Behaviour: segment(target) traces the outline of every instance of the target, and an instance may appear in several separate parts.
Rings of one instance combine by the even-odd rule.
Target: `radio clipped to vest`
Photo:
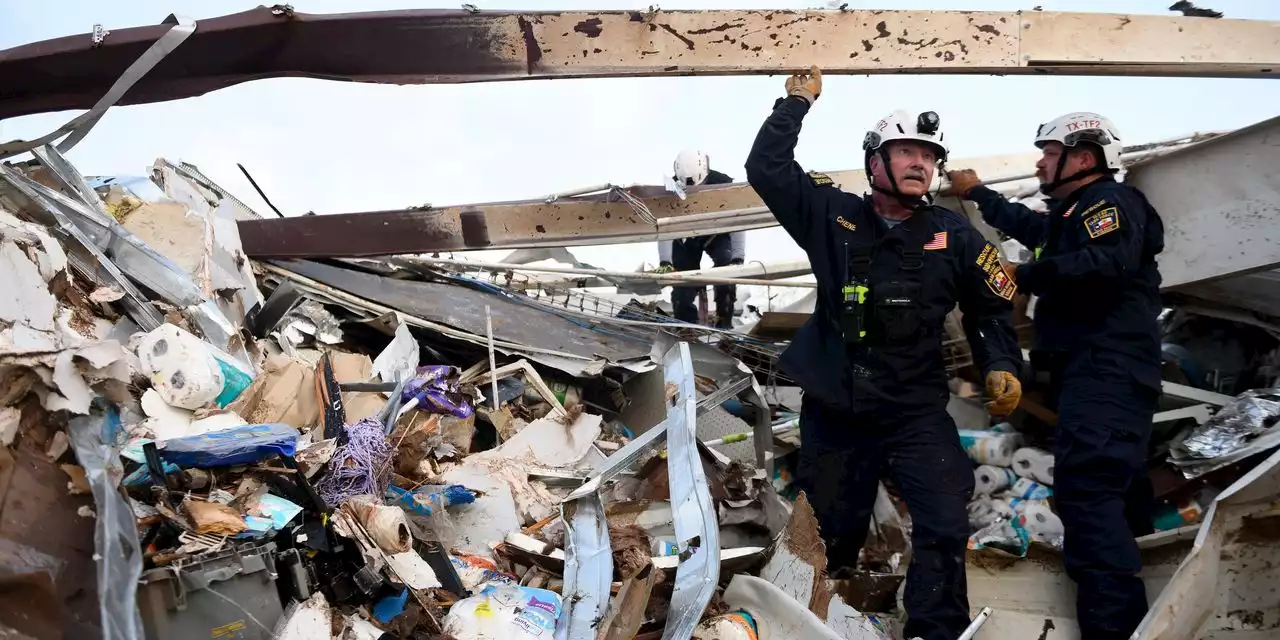
[[[870,289],[866,281],[854,279],[842,288],[841,328],[845,344],[859,344],[866,336],[866,311],[867,301]]]
[[[915,219],[911,221],[911,234],[902,249],[898,278],[877,284],[874,292],[869,278],[875,249],[884,240],[873,236],[851,247],[846,244],[847,267],[846,282],[841,289],[840,327],[844,343],[851,345],[860,344],[867,340],[869,328],[874,319],[876,327],[872,334],[873,341],[894,344],[908,342],[915,339],[922,324],[921,311],[921,282],[925,239],[929,232],[931,219],[928,210],[917,212]],[[864,225],[869,232],[874,225]],[[872,313],[868,313],[868,307],[873,305]]]

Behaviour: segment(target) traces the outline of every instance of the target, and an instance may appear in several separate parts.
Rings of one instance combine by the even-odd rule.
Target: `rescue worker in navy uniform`
[[[715,267],[743,265],[745,256],[745,232],[734,232],[674,240],[659,241],[659,267],[655,273],[698,270],[704,252],[711,258]],[[732,177],[709,168],[709,157],[703,151],[692,149],[680,152],[674,163],[674,180],[684,187],[733,183]],[[672,293],[673,313],[678,320],[695,324],[700,321],[696,301],[698,291],[705,287],[697,285],[673,286]],[[717,285],[713,288],[716,313],[715,326],[724,329],[731,329],[736,299],[736,287],[732,285]]]
[[[798,480],[815,510],[827,546],[829,571],[855,566],[866,537],[881,471],[887,471],[907,504],[912,518],[912,557],[905,586],[906,638],[953,640],[970,624],[964,561],[969,529],[965,508],[974,488],[973,467],[959,440],[956,425],[945,409],[949,396],[942,350],[945,317],[958,302],[975,359],[986,375],[990,414],[1007,416],[1017,404],[1022,390],[1015,374],[1022,362],[1011,320],[1014,284],[1001,265],[998,252],[964,217],[925,201],[936,167],[946,159],[947,147],[937,114],[897,111],[878,122],[862,144],[872,194],[860,197],[841,191],[826,175],[805,172],[793,158],[802,120],[821,93],[821,74],[816,68],[786,80],[787,97],[778,100],[759,132],[745,166],[749,182],[788,233],[807,253],[819,286],[816,309],[780,360],[780,367],[803,388]]]
[[[1067,572],[1077,584],[1077,615],[1083,639],[1129,638],[1148,608],[1135,537],[1151,532],[1152,489],[1145,463],[1153,416],[1161,386],[1161,354],[1157,317],[1161,310],[1159,271],[1154,257],[1163,250],[1163,223],[1140,190],[1114,181],[1113,174],[1122,168],[1120,135],[1111,121],[1095,113],[1070,113],[1039,127],[1035,142],[1043,154],[1036,167],[1042,193],[1055,200],[1046,216],[1009,201],[982,185],[974,171],[951,171],[952,191],[977,203],[986,221],[1033,250],[1035,261],[1016,267],[1015,284],[1039,298],[1033,315],[1037,342],[1030,361],[1034,371],[1048,373],[1057,400],[1058,422],[1054,454],[1056,506],[1065,528],[1064,557]]]

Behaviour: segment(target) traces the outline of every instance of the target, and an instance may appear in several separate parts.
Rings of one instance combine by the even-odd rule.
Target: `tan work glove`
[[[947,171],[947,177],[951,184],[949,188],[944,191],[944,195],[953,195],[963,198],[967,198],[971,189],[982,184],[981,180],[977,175],[975,171],[970,169]]]
[[[812,105],[820,95],[822,90],[822,75],[817,65],[811,67],[810,74],[796,74],[789,77],[786,81],[786,91],[789,96],[799,96]]]
[[[986,375],[986,390],[989,400],[985,405],[988,412],[991,416],[999,418],[1007,417],[1017,408],[1022,394],[1020,382],[1014,374],[1004,371],[992,371]]]

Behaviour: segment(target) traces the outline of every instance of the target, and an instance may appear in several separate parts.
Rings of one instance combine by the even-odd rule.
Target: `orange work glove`
[[[1020,382],[1014,374],[1004,371],[992,371],[986,375],[986,390],[989,400],[985,405],[988,413],[994,417],[1000,418],[1007,417],[1017,408],[1022,394]]]
[[[954,195],[963,198],[967,198],[971,189],[982,184],[980,179],[974,170],[968,169],[948,171],[947,176],[951,184],[949,188],[945,190],[945,195]]]
[[[789,96],[799,96],[812,105],[820,95],[822,90],[822,75],[817,65],[811,67],[810,74],[795,74],[788,78],[785,83],[786,91]]]

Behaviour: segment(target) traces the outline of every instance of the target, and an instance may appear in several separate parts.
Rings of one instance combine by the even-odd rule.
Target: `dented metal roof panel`
[[[611,364],[647,358],[654,337],[625,335],[616,331],[597,331],[585,325],[546,311],[539,307],[460,285],[395,279],[350,269],[305,261],[282,261],[275,264],[291,272],[412,315],[462,330],[477,336],[486,336],[486,307],[490,308],[494,339],[565,353],[588,361],[602,359]]]
[[[190,97],[255,79],[289,77],[400,84],[454,83],[521,79],[680,75],[774,74],[818,66],[830,74],[926,73],[1273,77],[1280,64],[1277,23],[1247,20],[1207,20],[1187,17],[1041,12],[897,11],[690,11],[510,12],[419,10],[307,15],[279,5],[198,21],[196,31],[125,94],[119,104],[139,104]],[[90,34],[63,37],[0,51],[0,118],[92,106],[135,59],[170,27],[156,25],[111,30],[99,42]]]

